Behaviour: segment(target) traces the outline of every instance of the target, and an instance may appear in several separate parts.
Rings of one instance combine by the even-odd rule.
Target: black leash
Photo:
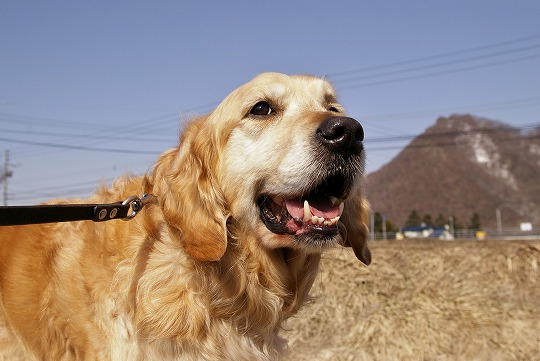
[[[136,196],[132,196],[122,202],[107,204],[63,204],[28,206],[8,206],[0,207],[0,226],[5,226],[35,224],[78,221],[89,220],[96,222],[101,222],[116,219],[129,220],[135,217],[146,204],[156,202],[156,197],[144,193],[141,198]]]

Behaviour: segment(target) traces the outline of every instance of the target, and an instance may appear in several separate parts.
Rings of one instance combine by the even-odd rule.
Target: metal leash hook
[[[121,220],[127,221],[133,219],[143,208],[147,204],[156,202],[156,197],[152,195],[143,193],[141,198],[135,196],[131,196],[123,201],[122,205],[130,205],[132,212],[125,217]]]

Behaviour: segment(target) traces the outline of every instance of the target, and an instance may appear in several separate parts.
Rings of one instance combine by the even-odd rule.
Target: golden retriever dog
[[[316,275],[322,251],[339,245],[352,247],[357,257],[365,264],[370,263],[366,222],[367,204],[364,200],[362,182],[364,165],[363,130],[359,123],[346,115],[329,82],[317,77],[265,73],[235,90],[210,114],[190,121],[183,132],[178,146],[163,153],[146,176],[120,178],[108,189],[102,189],[88,200],[66,201],[72,203],[111,203],[144,193],[152,194],[156,199],[130,221],[115,220],[99,223],[84,221],[0,227],[0,360],[278,360],[286,349],[286,341],[279,337],[282,322],[296,313],[305,302]]]

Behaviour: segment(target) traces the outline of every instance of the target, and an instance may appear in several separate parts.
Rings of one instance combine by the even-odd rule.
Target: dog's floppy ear
[[[201,261],[215,261],[220,259],[225,252],[227,245],[227,214],[225,210],[224,202],[216,183],[214,170],[217,162],[218,150],[212,143],[212,136],[205,124],[206,118],[200,118],[188,124],[184,131],[178,148],[165,154],[159,159],[153,174],[154,191],[158,197],[166,221],[173,229],[177,230],[184,251],[192,257]]]
[[[362,262],[368,266],[371,262],[371,254],[367,244],[368,230],[368,223],[369,203],[364,199],[360,190],[358,192],[347,199],[345,203],[344,211],[340,219],[344,229],[340,227],[342,232],[342,236],[344,240],[344,246],[351,246],[357,258]]]

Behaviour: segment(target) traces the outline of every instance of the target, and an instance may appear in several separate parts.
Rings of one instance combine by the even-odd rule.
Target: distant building
[[[397,239],[410,238],[430,238],[444,240],[454,240],[454,236],[449,231],[449,227],[447,226],[439,228],[435,228],[427,226],[416,226],[412,227],[403,227],[399,233],[396,236]]]

